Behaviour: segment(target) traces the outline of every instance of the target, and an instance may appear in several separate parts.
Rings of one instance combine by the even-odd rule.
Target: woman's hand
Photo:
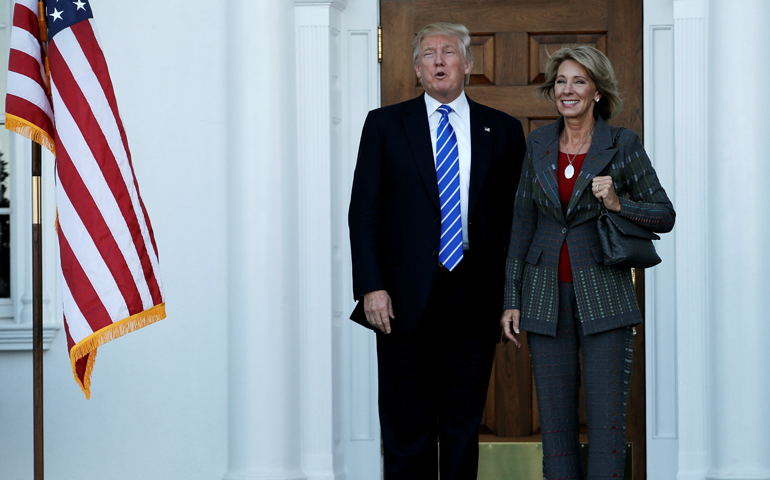
[[[620,212],[621,206],[613,185],[611,176],[598,176],[593,178],[592,183],[592,192],[594,196],[602,202],[607,210],[615,212]]]
[[[521,312],[517,309],[508,309],[503,312],[500,322],[503,328],[505,337],[510,340],[519,348],[521,347],[521,343],[515,335],[520,334],[520,320]]]

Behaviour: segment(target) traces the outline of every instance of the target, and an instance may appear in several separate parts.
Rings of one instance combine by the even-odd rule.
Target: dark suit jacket
[[[406,332],[416,327],[427,304],[437,270],[440,235],[440,208],[435,165],[424,98],[420,96],[411,100],[371,111],[364,125],[354,177],[349,214],[354,296],[360,300],[365,293],[382,289],[387,290],[392,300],[395,318],[391,323],[392,332]],[[505,266],[515,190],[519,177],[525,144],[521,123],[511,116],[467,99],[470,106],[471,144],[471,168],[468,209],[469,247],[473,255],[474,275],[481,327],[496,331],[501,310]],[[360,301],[351,318],[364,326],[368,326]]]
[[[591,192],[591,180],[599,174],[611,176],[621,204],[620,214],[652,232],[669,232],[674,226],[675,212],[636,133],[625,128],[613,147],[613,140],[618,129],[597,118],[592,142],[580,171],[566,212],[562,211],[558,190],[558,172],[559,136],[563,126],[563,118],[537,129],[529,135],[523,169],[516,197],[510,247],[506,270],[505,308],[521,309],[521,328],[526,331],[555,336],[558,313],[558,264],[562,242],[567,242],[579,315],[584,333],[588,334],[640,323],[641,317],[637,303],[630,270],[603,265],[603,253],[597,233],[596,221],[601,212],[601,205]]]

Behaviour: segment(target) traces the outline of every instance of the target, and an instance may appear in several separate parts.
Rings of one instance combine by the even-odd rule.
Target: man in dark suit
[[[415,99],[369,112],[364,126],[353,184],[349,214],[355,297],[360,300],[351,318],[377,332],[379,404],[387,480],[438,478],[439,468],[442,480],[476,479],[478,464],[478,429],[485,402],[501,314],[504,271],[514,201],[525,145],[521,123],[511,116],[469,100],[463,91],[473,65],[468,30],[462,25],[439,23],[425,26],[414,39],[414,67],[426,93]],[[437,436],[442,448],[437,469]]]

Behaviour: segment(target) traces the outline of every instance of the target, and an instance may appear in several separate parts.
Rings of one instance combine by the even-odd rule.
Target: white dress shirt
[[[447,105],[453,109],[448,116],[456,136],[458,149],[460,176],[460,191],[463,246],[465,250],[469,249],[468,232],[468,199],[471,164],[471,145],[470,110],[466,94],[462,92],[459,97]],[[443,104],[426,94],[424,96],[428,117],[435,166],[436,160],[436,146],[437,142],[436,135],[441,115],[437,110]]]

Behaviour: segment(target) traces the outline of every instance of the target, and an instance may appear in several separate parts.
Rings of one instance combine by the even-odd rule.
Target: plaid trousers
[[[626,326],[594,334],[586,335],[578,318],[573,283],[559,283],[559,311],[556,337],[528,332],[527,336],[535,381],[544,453],[543,468],[545,480],[582,480],[579,434],[579,398],[580,374],[579,353],[582,351],[588,431],[588,480],[623,478],[625,457],[625,420],[633,351],[632,327]]]

